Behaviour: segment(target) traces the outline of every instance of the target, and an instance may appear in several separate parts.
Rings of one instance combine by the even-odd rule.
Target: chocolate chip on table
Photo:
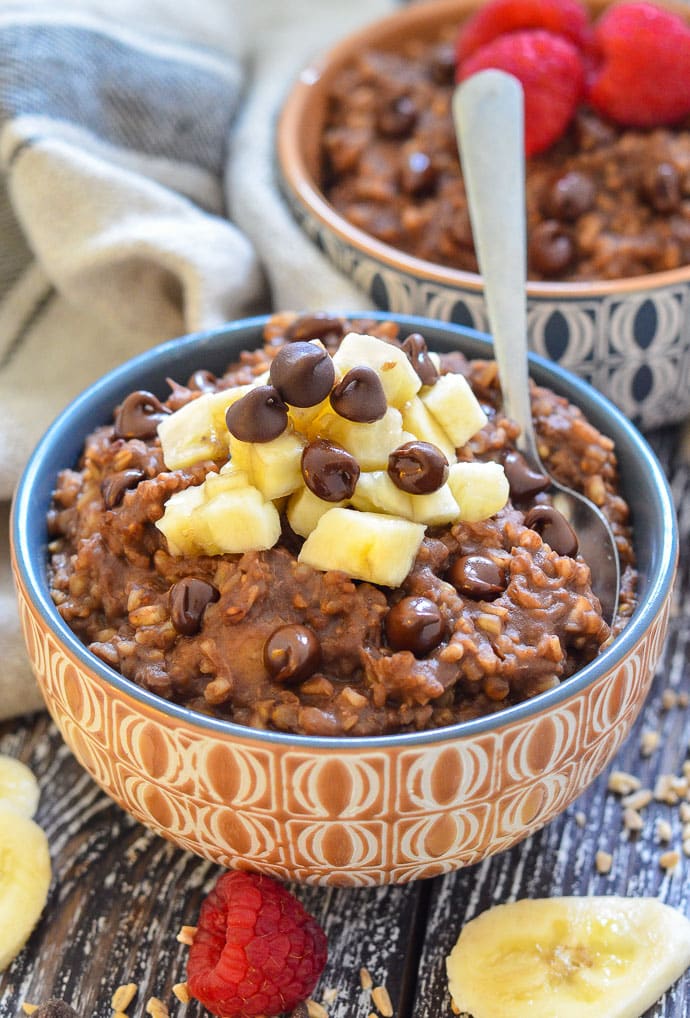
[[[169,593],[169,607],[172,624],[178,633],[185,636],[192,636],[200,631],[204,613],[209,604],[218,601],[220,595],[217,589],[210,583],[202,579],[193,577],[185,577],[172,586]]]
[[[672,212],[679,208],[681,201],[681,183],[678,171],[671,162],[661,162],[646,169],[643,175],[642,188],[644,197],[653,207],[657,212],[664,213]]]
[[[263,385],[252,389],[237,401],[229,406],[226,412],[226,424],[231,434],[240,441],[258,443],[268,442],[280,436],[287,427],[288,420],[287,407],[274,385]]]
[[[285,331],[285,338],[288,342],[305,341],[316,339],[324,340],[327,335],[339,339],[345,335],[345,325],[341,319],[325,312],[317,312],[311,315],[300,316],[293,320]]]
[[[392,138],[402,138],[411,133],[415,126],[417,119],[417,109],[409,96],[403,94],[383,103],[377,114],[377,125],[380,132],[385,136]]]
[[[360,468],[355,458],[343,448],[324,439],[317,439],[307,444],[302,452],[301,469],[306,485],[317,497],[329,502],[338,502],[348,499],[353,495],[360,473]]]
[[[379,375],[368,365],[358,365],[348,371],[332,390],[330,398],[331,406],[339,415],[350,421],[357,423],[370,423],[382,419],[387,409],[386,397]]]
[[[171,410],[163,405],[154,394],[145,390],[138,390],[129,394],[119,407],[115,416],[114,429],[116,437],[128,439],[134,438],[143,439],[156,437],[158,426],[165,417],[170,414]]]
[[[419,333],[411,333],[406,337],[401,346],[411,364],[423,385],[433,385],[439,377],[439,372],[429,354],[425,338]]]
[[[447,458],[437,446],[420,440],[412,440],[398,447],[389,454],[387,471],[392,481],[400,490],[417,495],[428,494],[437,490],[447,481],[449,466]]]
[[[274,680],[280,682],[294,682],[301,681],[309,677],[321,666],[321,648],[317,637],[310,628],[297,624],[288,624],[278,627],[265,642],[263,655],[265,667]]]
[[[425,153],[420,151],[412,151],[404,158],[400,173],[400,183],[404,193],[415,196],[420,196],[432,190],[436,182],[437,176],[436,171],[429,156]]]
[[[312,407],[324,400],[331,390],[335,379],[335,370],[333,362],[326,350],[319,346],[307,341],[296,341],[281,348],[272,362],[269,375],[270,380],[286,403],[296,407]]]
[[[537,532],[541,537],[544,543],[549,545],[557,554],[573,558],[577,555],[579,545],[577,537],[567,519],[555,507],[545,504],[532,507],[526,514],[524,521],[526,527]]]
[[[204,369],[199,369],[192,374],[187,382],[187,387],[192,390],[204,392],[212,392],[217,390],[217,378],[211,371]]]
[[[574,221],[593,207],[596,195],[595,185],[592,178],[581,172],[572,170],[555,179],[548,193],[545,212],[553,218],[569,222]]]
[[[396,651],[410,650],[415,656],[425,656],[442,641],[445,631],[445,624],[439,607],[431,600],[422,596],[409,596],[402,599],[390,608],[384,620],[386,637],[391,648]]]
[[[529,237],[528,254],[530,263],[545,276],[557,276],[569,266],[575,255],[575,245],[569,230],[556,220],[547,219],[534,226]]]
[[[130,468],[116,473],[105,478],[101,484],[101,491],[106,509],[111,509],[117,506],[121,501],[126,490],[134,489],[145,476],[144,471],[136,468]]]
[[[451,565],[447,578],[461,594],[473,600],[492,601],[506,589],[507,583],[506,570],[485,554],[474,553],[456,557]]]

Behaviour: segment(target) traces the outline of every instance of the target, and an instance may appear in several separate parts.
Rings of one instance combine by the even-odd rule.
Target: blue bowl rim
[[[211,717],[166,700],[136,685],[92,654],[60,617],[48,591],[45,572],[47,540],[38,550],[32,547],[27,530],[33,491],[39,479],[45,476],[50,454],[70,421],[102,403],[107,390],[144,369],[164,368],[172,355],[180,354],[199,344],[203,346],[221,336],[229,337],[238,332],[257,330],[256,340],[270,315],[258,315],[180,337],[152,347],[102,376],[67,405],[39,440],[16,487],[12,508],[11,531],[16,567],[24,587],[48,628],[85,669],[142,705],[206,732],[234,739],[302,749],[354,751],[416,747],[469,738],[539,715],[579,693],[606,672],[622,663],[658,614],[671,590],[678,554],[678,530],[671,492],[658,460],[643,436],[607,398],[570,372],[530,352],[530,370],[536,369],[539,384],[567,383],[567,398],[612,419],[642,460],[657,493],[661,545],[659,565],[650,582],[646,598],[639,604],[622,633],[596,658],[560,685],[525,701],[492,714],[440,728],[374,736],[312,736],[249,728],[225,719]],[[465,327],[417,316],[381,311],[354,311],[332,312],[351,318],[390,321],[424,332],[425,328],[446,334],[448,339],[465,337],[487,348],[484,356],[491,357],[491,337]]]

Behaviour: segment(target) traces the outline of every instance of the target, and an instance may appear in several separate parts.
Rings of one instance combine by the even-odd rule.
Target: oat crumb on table
[[[635,811],[639,811],[651,803],[654,797],[652,790],[645,788],[640,789],[622,798],[621,803],[625,809],[631,809]]]
[[[623,825],[626,830],[630,832],[637,832],[643,829],[644,825],[644,820],[638,811],[630,807],[626,807],[623,812]]]
[[[605,875],[611,871],[613,860],[613,856],[609,853],[603,850],[598,850],[595,856],[595,864],[598,874]]]
[[[310,998],[306,1001],[307,1011],[309,1018],[327,1018],[328,1012],[324,1006]]]
[[[615,794],[622,795],[627,795],[640,789],[642,784],[641,780],[634,775],[623,771],[612,771],[609,777],[608,784],[608,789]]]
[[[640,747],[641,754],[645,757],[651,756],[655,752],[659,745],[660,741],[660,735],[659,731],[652,730],[648,730],[642,733]]]
[[[390,996],[386,987],[382,985],[373,988],[372,993],[372,1001],[380,1013],[385,1018],[392,1018],[394,1012]]]
[[[667,843],[671,841],[672,835],[672,828],[670,823],[667,819],[658,818],[655,827],[655,833],[657,841],[661,843]]]
[[[360,978],[360,984],[363,990],[370,990],[373,985],[373,981],[371,975],[366,967],[362,967],[359,974]]]
[[[136,983],[127,983],[117,987],[112,996],[111,1001],[111,1006],[114,1012],[125,1012],[137,993],[138,987]]]
[[[681,857],[679,852],[676,850],[671,850],[660,854],[658,861],[661,868],[668,871],[675,869],[680,862]]]
[[[155,996],[151,996],[147,1002],[145,1010],[152,1018],[168,1018],[169,1012],[168,1008],[164,1002]]]
[[[187,982],[185,981],[173,985],[172,990],[174,995],[181,1003],[186,1004],[190,1002],[191,998]]]
[[[192,945],[197,928],[196,926],[183,925],[177,935],[177,941],[188,946]]]

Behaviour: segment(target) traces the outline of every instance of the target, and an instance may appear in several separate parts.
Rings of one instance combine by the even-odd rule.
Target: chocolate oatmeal
[[[145,392],[132,393],[114,412],[114,419],[88,435],[80,464],[60,474],[49,516],[51,593],[60,613],[93,653],[132,681],[168,700],[251,727],[320,735],[367,735],[438,727],[490,713],[550,689],[593,659],[611,635],[566,521],[547,503],[544,477],[531,471],[514,448],[517,427],[503,415],[494,362],[429,353],[422,335],[402,336],[396,324],[283,314],[268,321],[263,348],[247,352],[219,378],[201,368],[188,380],[175,380],[164,403]],[[367,345],[385,353],[383,373],[401,362],[431,407],[447,387],[467,386],[471,436],[452,454],[414,436],[405,404],[405,440],[389,458],[388,472],[371,468],[365,458],[335,442],[322,419],[360,436],[396,415],[389,406],[370,424],[371,402],[358,399],[362,388],[380,395],[375,370],[358,365],[343,374],[343,351]],[[627,506],[619,494],[615,450],[575,407],[545,388],[533,386],[533,407],[543,460],[562,481],[585,492],[601,506],[615,530],[623,567],[623,588],[614,633],[622,629],[634,606],[635,573]],[[300,425],[309,435],[303,442],[301,493],[279,494],[287,460],[275,460],[262,480],[255,463],[255,483],[272,486],[267,498],[248,505],[247,465],[232,461],[241,448],[264,458],[292,443]],[[304,556],[323,520],[304,523],[303,496],[331,520],[349,520],[322,554],[337,555],[339,543],[352,549],[346,568],[317,568],[318,552]],[[206,428],[198,449],[176,425],[220,400],[228,427]],[[460,517],[446,523],[450,484],[469,467],[487,488],[469,493]],[[409,534],[415,539],[396,585],[362,579],[368,569],[392,570]],[[382,528],[361,563],[354,542],[359,523]],[[376,490],[415,511],[404,519],[376,508]],[[278,529],[273,545],[260,528],[276,514]],[[240,546],[246,526],[254,547],[240,553],[217,549]],[[287,411],[293,423],[275,438],[275,420]],[[197,509],[205,491],[203,529],[194,529]],[[395,540],[379,563],[376,553],[387,541],[392,527]],[[267,379],[294,400],[286,409]],[[491,507],[502,482],[506,487],[497,512]],[[202,442],[222,443],[211,457]],[[334,385],[331,359],[341,377]],[[388,405],[395,398],[386,379]]]
[[[436,40],[408,39],[393,52],[368,50],[335,75],[322,140],[322,188],[329,201],[350,223],[391,246],[432,263],[470,272],[478,271],[450,107],[455,72],[454,43],[458,26],[449,24]],[[527,159],[528,273],[530,280],[570,281],[625,278],[690,265],[690,119],[674,127],[639,130],[614,125],[587,107],[580,108],[564,137],[544,153]]]

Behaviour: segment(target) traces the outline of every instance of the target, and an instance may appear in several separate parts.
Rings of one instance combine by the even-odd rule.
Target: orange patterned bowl
[[[12,528],[13,563],[26,646],[49,711],[79,762],[111,797],[138,820],[181,847],[229,867],[252,869],[286,879],[322,884],[372,885],[430,877],[479,861],[520,841],[563,811],[607,765],[627,735],[646,697],[664,641],[677,554],[676,523],[669,489],[655,457],[637,431],[611,404],[580,380],[535,357],[532,376],[582,407],[592,423],[615,440],[624,495],[631,502],[640,577],[639,603],[627,627],[597,659],[559,686],[497,714],[433,731],[348,739],[304,736],[253,730],[169,703],[134,685],[93,655],[63,622],[50,598],[46,576],[47,543],[46,516],[58,471],[76,464],[86,434],[111,418],[114,405],[135,388],[166,395],[166,377],[186,378],[200,366],[218,373],[243,350],[260,344],[265,319],[256,318],[156,347],[104,377],[62,412],[37,447],[19,485],[14,502]],[[432,349],[461,349],[470,357],[492,356],[488,338],[461,328],[406,316],[379,315],[425,335]]]

